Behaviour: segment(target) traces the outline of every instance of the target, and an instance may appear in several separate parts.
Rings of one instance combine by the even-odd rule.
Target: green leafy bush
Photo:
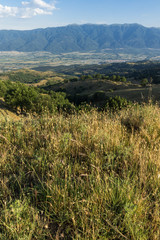
[[[75,108],[73,104],[69,102],[69,101],[66,97],[66,93],[62,92],[55,92],[51,91],[50,96],[51,96],[51,100],[53,104],[58,111],[62,110],[69,113],[73,111],[74,111]]]
[[[50,113],[55,111],[58,110],[58,111],[62,110],[67,112],[71,112],[74,108],[74,105],[70,103],[68,99],[67,100],[66,95],[65,93],[61,93],[51,92],[50,95],[46,93],[45,94],[41,94],[36,88],[28,86],[25,85],[20,83],[16,83],[11,85],[6,92],[5,96],[4,98],[6,103],[17,112],[19,111],[24,113],[27,112],[35,112],[39,114],[43,113],[46,110],[50,112]]]
[[[129,106],[127,105],[131,105],[131,101],[129,101],[126,99],[122,97],[118,96],[114,97],[110,97],[107,102],[105,106],[106,111],[108,109],[114,110],[113,111],[122,109],[123,108]]]
[[[19,108],[21,112],[28,111],[32,111],[36,110],[36,105],[38,101],[38,92],[32,87],[31,87],[18,83],[15,84],[12,84],[6,92],[5,96],[4,98],[6,103],[11,107],[17,111],[18,111]]]
[[[148,83],[148,79],[146,78],[145,78],[141,80],[141,85],[142,87],[146,87]]]
[[[0,97],[4,97],[6,90],[7,92],[7,87],[4,81],[0,81]]]

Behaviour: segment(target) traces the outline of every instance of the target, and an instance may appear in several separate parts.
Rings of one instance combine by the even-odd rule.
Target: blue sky
[[[62,26],[70,24],[82,24],[86,23],[105,24],[112,24],[117,23],[121,24],[126,23],[138,23],[148,27],[160,27],[160,0],[0,0],[0,29],[19,29],[21,30],[26,29],[45,28],[47,27]]]

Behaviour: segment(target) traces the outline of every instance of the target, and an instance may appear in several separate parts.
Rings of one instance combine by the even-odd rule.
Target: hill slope
[[[92,240],[97,239],[120,240],[131,239],[160,239],[159,225],[160,221],[160,112],[159,106],[145,105],[126,109],[114,115],[92,111],[68,116],[61,114],[57,114],[50,116],[45,115],[39,118],[24,118],[17,122],[0,120],[0,167],[1,171],[0,184],[0,211],[1,215],[0,228],[0,239],[35,239],[39,240],[46,239],[56,239],[63,240],[79,239],[83,240],[88,239]]]
[[[154,48],[152,49],[160,48],[160,29],[156,28],[147,28],[143,26],[137,24],[109,25],[102,25],[87,24],[83,25],[69,25],[64,27],[60,27],[41,29],[29,30],[25,31],[11,30],[0,30],[0,51],[21,51],[25,52],[40,51],[48,51],[54,53],[61,53],[77,51],[81,52],[96,51],[100,51],[105,49],[126,48],[124,49],[133,48],[138,48],[142,49],[147,48]]]

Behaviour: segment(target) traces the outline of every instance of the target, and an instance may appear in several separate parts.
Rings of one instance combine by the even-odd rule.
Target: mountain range
[[[128,49],[130,48],[135,49],[160,49],[160,28],[148,28],[138,24],[124,24],[102,25],[91,24],[77,25],[76,24],[62,27],[57,27],[41,29],[29,30],[0,30],[0,51],[18,51],[25,52],[46,51],[57,54],[63,53],[74,52],[104,51],[106,49],[121,49],[119,48]]]

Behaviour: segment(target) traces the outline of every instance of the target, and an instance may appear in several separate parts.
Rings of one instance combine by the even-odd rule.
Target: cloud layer
[[[15,7],[5,6],[1,4],[0,5],[0,17],[2,18],[11,16],[12,17],[26,18],[30,18],[34,16],[41,15],[52,15],[53,11],[54,10],[56,9],[54,3],[49,3],[51,4],[44,2],[46,1],[40,0],[31,0],[29,1],[25,1],[21,2],[21,6],[19,7]]]

